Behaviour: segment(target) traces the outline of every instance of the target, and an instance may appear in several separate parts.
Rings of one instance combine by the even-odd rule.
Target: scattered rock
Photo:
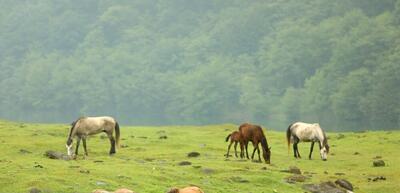
[[[356,152],[352,155],[359,155],[361,153],[358,152]]]
[[[45,167],[39,164],[37,164],[33,166],[35,167],[33,168],[43,168]]]
[[[297,174],[301,174],[301,170],[295,166],[290,166],[289,169],[289,173]]]
[[[210,175],[208,174],[212,174],[216,171],[214,170],[209,168],[206,168],[202,169],[202,172],[205,174]]]
[[[232,182],[245,183],[249,183],[249,180],[244,179],[238,176],[233,176],[235,177],[231,177],[230,180],[234,181]]]
[[[165,135],[163,135],[158,138],[160,139],[165,139],[169,138]]]
[[[189,152],[187,156],[190,157],[196,157],[200,156],[200,153],[196,152],[190,152],[190,154]]]
[[[33,153],[29,151],[24,149],[20,149],[19,152],[22,154],[30,154]]]
[[[94,193],[111,193],[107,191],[102,189],[97,189],[91,192]]]
[[[81,170],[78,172],[88,174],[91,172],[88,170]]]
[[[107,185],[107,183],[102,181],[96,181],[96,183],[95,184],[99,186]]]
[[[345,138],[345,135],[341,134],[338,134],[337,137],[338,140],[341,139]]]
[[[334,184],[333,182],[329,181],[327,182],[323,182],[319,184],[305,184],[301,187],[304,189],[313,193],[346,193],[346,191],[341,189]]]
[[[353,187],[351,183],[348,181],[344,179],[339,179],[335,181],[335,185],[336,184],[341,187],[351,191],[353,191]]]
[[[202,168],[202,166],[191,166],[196,169]]]
[[[292,183],[300,182],[304,182],[307,178],[304,176],[299,174],[295,174],[291,176],[290,176],[286,178],[285,177],[286,182],[290,183],[294,184]]]
[[[382,176],[379,176],[375,177],[370,177],[369,176],[368,181],[372,181],[375,182],[381,180],[386,180],[386,177]]]
[[[192,163],[188,161],[183,161],[177,164],[181,166],[191,165]]]
[[[373,166],[376,167],[381,167],[385,166],[385,162],[382,160],[377,160],[373,161]]]
[[[48,151],[46,151],[45,156],[46,156],[51,159],[57,159],[66,160],[70,160],[71,158],[71,157],[59,152],[54,151],[50,150]]]
[[[344,173],[338,172],[334,174],[340,176],[345,175],[345,173]]]
[[[29,191],[29,193],[41,193],[42,191],[40,189],[36,188],[31,188]]]

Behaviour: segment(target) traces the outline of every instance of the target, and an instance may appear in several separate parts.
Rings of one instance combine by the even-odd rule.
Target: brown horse
[[[241,151],[240,153],[240,157],[242,158],[244,157],[243,148],[243,142],[241,133],[238,131],[234,131],[226,137],[226,141],[227,143],[230,138],[230,144],[228,146],[228,150],[226,156],[227,157],[229,157],[229,152],[232,144],[234,143],[235,156],[238,157],[237,154],[237,145],[239,142]]]
[[[249,160],[248,151],[248,142],[251,141],[254,147],[254,149],[252,155],[252,159],[254,159],[254,155],[256,150],[257,150],[259,158],[260,163],[261,161],[260,152],[258,144],[261,143],[262,148],[263,152],[263,157],[266,163],[269,164],[270,162],[270,158],[271,154],[270,147],[268,147],[268,143],[266,138],[261,127],[261,126],[249,124],[250,123],[245,123],[239,126],[239,130],[243,138],[243,143],[245,147],[247,160],[248,158]]]

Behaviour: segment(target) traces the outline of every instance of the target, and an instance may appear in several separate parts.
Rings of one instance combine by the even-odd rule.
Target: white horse
[[[73,155],[72,151],[73,139],[75,136],[77,139],[77,143],[75,153],[77,156],[80,142],[82,139],[85,155],[88,155],[86,147],[86,140],[87,136],[97,134],[102,132],[106,133],[111,143],[110,154],[111,155],[115,153],[115,145],[119,146],[120,130],[118,122],[114,118],[105,116],[103,117],[82,117],[75,121],[71,124],[72,126],[69,132],[68,138],[66,144],[67,151],[69,156]],[[115,139],[112,134],[115,129]]]
[[[307,142],[311,142],[311,146],[309,155],[309,159],[311,159],[314,143],[317,142],[319,143],[321,159],[324,161],[328,160],[327,159],[327,155],[329,152],[329,147],[326,135],[318,123],[311,124],[302,122],[295,122],[288,127],[287,131],[287,135],[288,150],[290,150],[290,142],[292,139],[293,143],[294,157],[297,158],[301,158],[301,157],[298,150],[297,144],[302,141]]]

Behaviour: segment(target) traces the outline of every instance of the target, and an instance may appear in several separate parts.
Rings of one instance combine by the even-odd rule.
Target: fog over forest
[[[388,129],[400,128],[400,0],[247,0],[134,0],[124,1],[102,0],[24,1],[0,0],[0,119],[33,122],[47,122],[70,123],[80,116],[111,115],[124,125],[166,125],[209,124],[253,122],[272,129],[283,130],[293,121],[319,122],[323,128],[329,131],[340,130]]]

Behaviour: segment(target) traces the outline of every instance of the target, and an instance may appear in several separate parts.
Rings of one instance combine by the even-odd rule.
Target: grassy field
[[[312,175],[305,183],[311,183],[338,179],[343,178],[352,182],[356,192],[371,193],[387,193],[400,192],[400,152],[398,148],[400,144],[400,131],[365,132],[361,133],[328,133],[331,152],[326,163],[320,160],[317,147],[314,150],[313,160],[306,159],[310,145],[302,142],[299,146],[303,159],[297,160],[293,159],[292,150],[288,156],[285,133],[266,129],[266,133],[272,152],[271,165],[249,161],[245,161],[232,157],[225,159],[227,144],[225,138],[229,132],[236,130],[237,126],[233,125],[149,127],[121,127],[121,144],[127,147],[118,149],[116,156],[108,157],[109,143],[108,139],[100,137],[104,134],[91,137],[88,141],[89,156],[85,158],[81,154],[77,160],[68,161],[47,159],[43,154],[48,150],[65,152],[65,144],[69,125],[43,124],[28,124],[0,121],[0,192],[27,192],[31,187],[36,187],[45,192],[90,192],[94,189],[114,190],[123,187],[131,189],[138,193],[162,193],[174,186],[182,187],[191,184],[199,186],[207,193],[227,193],[232,192],[255,193],[280,192],[284,193],[299,192],[305,192],[301,188],[302,183],[292,184],[285,182],[284,178],[291,175],[280,171],[286,169],[290,166],[295,166]],[[383,167],[371,167],[375,156],[381,156],[387,165]],[[387,179],[369,183],[368,177],[383,176]],[[200,156],[196,158],[188,158],[186,154],[193,151],[199,152]],[[178,166],[180,161],[189,161],[193,165],[185,166]],[[158,139],[162,135],[167,135],[168,139]]]

